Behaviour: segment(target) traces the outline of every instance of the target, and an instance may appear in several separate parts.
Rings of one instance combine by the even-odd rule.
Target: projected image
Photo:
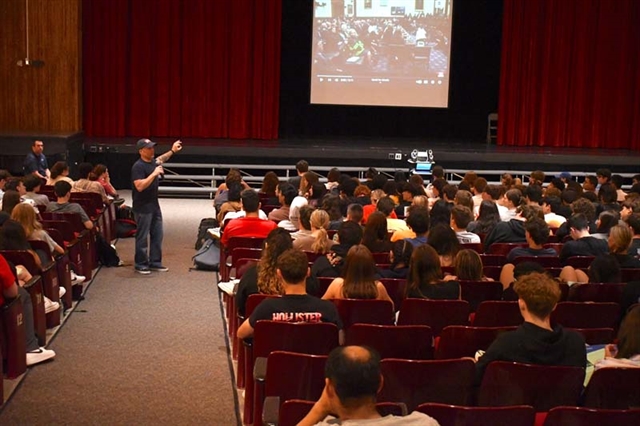
[[[311,102],[325,104],[410,106],[447,107],[448,101],[452,0],[316,0],[314,10],[311,89]]]

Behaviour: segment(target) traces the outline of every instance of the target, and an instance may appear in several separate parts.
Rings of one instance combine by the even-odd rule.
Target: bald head
[[[380,361],[380,355],[373,349],[361,346],[347,346],[334,349],[329,355],[325,369],[325,377],[330,380],[342,405],[348,407],[360,404],[362,400],[374,400],[381,384]]]

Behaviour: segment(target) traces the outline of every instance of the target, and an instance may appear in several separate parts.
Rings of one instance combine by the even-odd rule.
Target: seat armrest
[[[280,397],[276,396],[269,396],[264,399],[264,402],[262,416],[263,425],[268,426],[278,426],[279,417]]]
[[[253,375],[254,380],[260,382],[264,382],[266,377],[267,369],[267,357],[257,357],[255,360]]]

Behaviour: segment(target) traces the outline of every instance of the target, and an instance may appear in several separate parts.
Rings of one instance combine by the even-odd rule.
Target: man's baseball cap
[[[155,146],[157,144],[156,143],[148,139],[142,139],[138,140],[136,145],[138,150],[145,148],[150,148]]]
[[[572,177],[572,176],[570,172],[562,172],[555,176],[558,178],[571,179]]]

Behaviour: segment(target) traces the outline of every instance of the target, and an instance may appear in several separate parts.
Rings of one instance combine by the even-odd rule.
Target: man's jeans
[[[135,219],[137,223],[136,239],[135,244],[135,269],[147,269],[150,267],[158,267],[162,266],[162,248],[163,234],[162,213],[159,208],[152,213],[140,213],[134,212]]]

